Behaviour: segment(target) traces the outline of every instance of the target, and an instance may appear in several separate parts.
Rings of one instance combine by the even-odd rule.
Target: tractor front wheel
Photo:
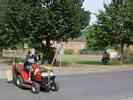
[[[40,92],[40,85],[37,83],[33,82],[32,87],[31,85],[31,89],[32,93],[37,94]]]
[[[22,85],[22,81],[23,82],[21,77],[19,75],[16,80],[16,84],[20,89]]]
[[[59,89],[58,85],[54,82],[52,83],[51,84],[51,90],[56,92],[56,91],[60,90]]]

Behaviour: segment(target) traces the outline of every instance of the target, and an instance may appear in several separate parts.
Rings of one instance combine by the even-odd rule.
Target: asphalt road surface
[[[133,100],[133,99],[127,99],[133,97],[133,71],[120,71],[118,72],[103,73],[89,74],[85,74],[69,75],[65,75],[57,76],[57,80],[60,87],[60,90],[57,92],[52,92],[52,91],[48,93],[46,92],[40,92],[40,94],[36,95],[31,93],[30,90],[26,90],[20,89],[15,86],[11,83],[8,83],[4,80],[0,80],[0,100]]]

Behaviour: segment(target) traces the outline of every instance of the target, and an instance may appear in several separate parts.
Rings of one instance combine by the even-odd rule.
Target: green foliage
[[[80,54],[91,54],[96,55],[100,53],[100,51],[96,49],[92,48],[85,48],[80,50]]]
[[[3,23],[5,15],[6,8],[6,4],[7,0],[0,0],[0,24]]]
[[[88,11],[84,11],[84,9],[82,9],[81,14],[81,29],[87,28],[85,27],[89,25],[90,18],[90,14],[92,14]]]
[[[88,29],[86,33],[87,44],[89,48],[90,47],[91,47],[95,49],[103,49],[103,48],[115,46],[116,47],[120,47],[121,54],[122,60],[123,62],[124,56],[123,57],[124,49],[123,49],[125,44],[128,45],[133,44],[133,31],[132,27],[133,25],[132,12],[133,10],[130,8],[133,8],[133,6],[129,5],[129,1],[132,2],[129,0],[112,0],[111,4],[107,5],[105,4],[104,6],[105,10],[103,11],[99,11],[99,14],[97,14],[97,20],[96,24],[91,25]]]
[[[122,43],[125,44],[131,44],[132,42],[132,38],[133,36],[130,25],[132,21],[128,15],[127,7],[129,7],[125,4],[121,2],[123,1],[120,0],[118,3],[118,0],[113,0],[111,4],[107,5],[105,5],[105,11],[100,11],[98,15],[97,14],[97,19],[98,19],[96,24],[91,25],[88,29],[86,33],[87,41],[89,47],[100,48],[104,48],[108,46],[118,45]]]
[[[50,42],[51,40],[60,41],[65,41],[70,38],[74,38],[80,36],[81,34],[81,30],[84,29],[89,22],[89,12],[82,9],[82,6],[83,0],[42,0],[44,1],[36,0],[9,0],[7,4],[6,5],[7,10],[4,11],[5,15],[3,24],[0,25],[0,36],[1,34],[0,43],[3,45],[2,48],[15,48],[19,46],[17,45],[22,45],[23,47],[24,43],[26,43],[30,46],[38,49],[42,52],[44,53],[48,52],[45,49],[50,47]],[[41,42],[46,41],[46,46]]]
[[[88,50],[86,49],[81,49],[80,52],[80,54],[88,54]]]
[[[53,59],[53,58],[55,55],[55,48],[47,48],[44,54],[42,54],[43,61],[41,62],[44,63],[52,63]]]
[[[36,42],[42,43],[43,40],[48,40],[48,41],[52,40],[56,40],[60,41],[69,39],[70,38],[74,38],[80,36],[81,32],[80,31],[88,25],[89,21],[89,12],[86,11],[86,13],[82,8],[81,9],[83,0],[52,0],[40,2],[38,1],[28,0],[22,1],[24,0],[10,0],[8,3],[8,9],[6,13],[6,19],[3,32],[8,34],[6,34],[7,37],[11,37],[11,39],[6,38],[6,40],[9,40],[7,44],[11,44],[10,45],[14,44],[18,44],[18,42],[23,43],[28,41],[32,43],[33,42],[38,43]],[[9,34],[10,32],[11,36]],[[43,8],[42,6],[43,4]]]
[[[127,0],[128,2],[128,6],[127,11],[128,9],[128,15],[130,18],[130,23],[128,23],[128,27],[130,27],[130,30],[131,28],[133,32],[132,26],[133,28],[133,1],[131,0]]]
[[[82,6],[83,0],[44,0],[41,2],[38,0],[9,0],[8,3],[5,3],[7,9],[2,12],[5,13],[4,21],[4,25],[3,23],[0,28],[0,32],[2,39],[4,47],[16,47],[21,44],[22,46],[26,41],[30,46],[39,48],[38,47],[42,48],[42,41],[46,40],[47,46],[51,45],[49,44],[50,40],[64,41],[70,38],[74,38],[80,36],[81,32],[80,31],[86,27],[88,25],[89,21],[89,17],[90,13],[81,8]]]
[[[126,5],[125,5],[120,2],[117,1],[119,0],[115,0],[109,5],[105,5],[105,11],[100,11],[98,15],[97,14],[97,19],[98,19],[96,24],[91,25],[88,29],[86,33],[86,36],[88,47],[91,47],[96,49],[100,48],[101,49],[110,46],[118,45],[122,43],[125,44],[130,44],[132,43],[132,39],[133,35],[131,29],[133,29],[129,26],[132,24],[131,21],[130,17],[129,17],[127,12],[128,12],[126,7],[128,6]]]
[[[111,45],[114,45],[115,43],[115,42],[111,34],[111,33],[104,31],[105,28],[102,26],[100,26],[95,24],[89,27],[88,28],[88,29],[85,35],[86,35],[86,39],[88,48],[92,48],[94,50],[102,50],[107,47]],[[111,27],[108,26],[106,26],[106,30],[107,30]]]

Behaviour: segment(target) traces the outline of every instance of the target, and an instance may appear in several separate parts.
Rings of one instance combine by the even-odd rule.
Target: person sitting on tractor
[[[24,63],[24,71],[25,69],[28,73],[30,71],[30,67],[33,62],[34,64],[34,59],[33,55],[31,55],[30,51],[29,51],[26,57],[26,59]]]

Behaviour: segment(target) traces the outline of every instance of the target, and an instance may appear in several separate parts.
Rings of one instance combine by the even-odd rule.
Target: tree
[[[4,13],[5,13],[5,18],[3,19],[5,19],[1,26],[2,27],[1,30],[1,36],[3,41],[3,45],[6,46],[3,48],[15,48],[19,45],[24,43],[24,41],[23,41],[25,37],[26,35],[27,37],[27,33],[24,33],[28,31],[25,30],[26,26],[26,22],[27,20],[27,24],[29,20],[27,18],[29,17],[27,17],[30,7],[29,5],[24,5],[23,1],[22,3],[21,0],[11,0],[5,5],[7,5],[7,9],[6,10]],[[22,28],[23,26],[23,30]]]
[[[42,42],[44,40],[46,40],[46,48],[49,48],[50,42],[50,40],[61,41],[66,41],[68,39],[72,38],[72,39],[81,35],[81,30],[85,28],[88,25],[89,21],[89,15],[90,13],[86,11],[83,10],[85,9],[81,9],[82,3],[84,1],[80,0],[56,0],[52,1],[47,1],[43,2],[43,6],[46,8],[46,12],[45,12],[47,15],[45,19],[45,27],[42,29],[38,29],[43,32],[39,32],[39,36],[41,36],[41,41],[39,41],[35,38],[38,38],[38,36],[32,36],[34,37],[33,41],[39,42],[38,44],[42,44],[40,42]],[[45,48],[43,44],[42,45],[43,51]],[[47,54],[47,51],[50,49],[47,49],[44,54]]]
[[[128,12],[130,16],[132,19],[133,21],[133,1],[131,0],[127,0],[128,4]]]
[[[89,13],[84,11],[81,7],[82,7],[83,0],[35,0],[11,0],[9,1],[8,2],[8,9],[6,12],[6,19],[4,22],[1,35],[3,36],[6,43],[4,44],[8,44],[8,47],[16,47],[21,44],[22,46],[26,41],[26,43],[31,44],[32,47],[36,47],[40,49],[44,53],[45,46],[47,49],[48,48],[50,47],[50,42],[51,40],[60,41],[64,41],[70,39],[68,38],[73,38],[77,37],[81,35],[81,31],[89,22],[88,17],[89,19]],[[46,46],[44,45],[43,41],[46,41]]]
[[[117,40],[114,34],[114,32],[112,32],[112,23],[104,11],[100,11],[98,15],[97,14],[97,19],[98,19],[97,23],[93,24],[92,25],[88,27],[87,31],[85,33],[88,47],[93,49],[96,50],[102,50],[109,46],[115,46],[115,45],[117,42]]]
[[[133,35],[130,25],[132,24],[132,21],[130,17],[129,18],[128,9],[128,2],[127,4],[126,0],[112,0],[111,4],[107,5],[105,5],[105,11],[100,11],[98,15],[97,16],[97,20],[98,18],[96,25],[93,25],[93,27],[95,27],[93,31],[94,33],[87,32],[89,33],[87,34],[93,34],[93,38],[97,39],[94,41],[96,42],[91,42],[100,46],[101,47],[105,47],[103,48],[110,46],[114,46],[120,47],[121,55],[121,60],[123,64],[124,62],[124,47],[125,45],[129,45],[133,43],[132,39]],[[87,35],[87,40],[89,39],[91,35]]]

